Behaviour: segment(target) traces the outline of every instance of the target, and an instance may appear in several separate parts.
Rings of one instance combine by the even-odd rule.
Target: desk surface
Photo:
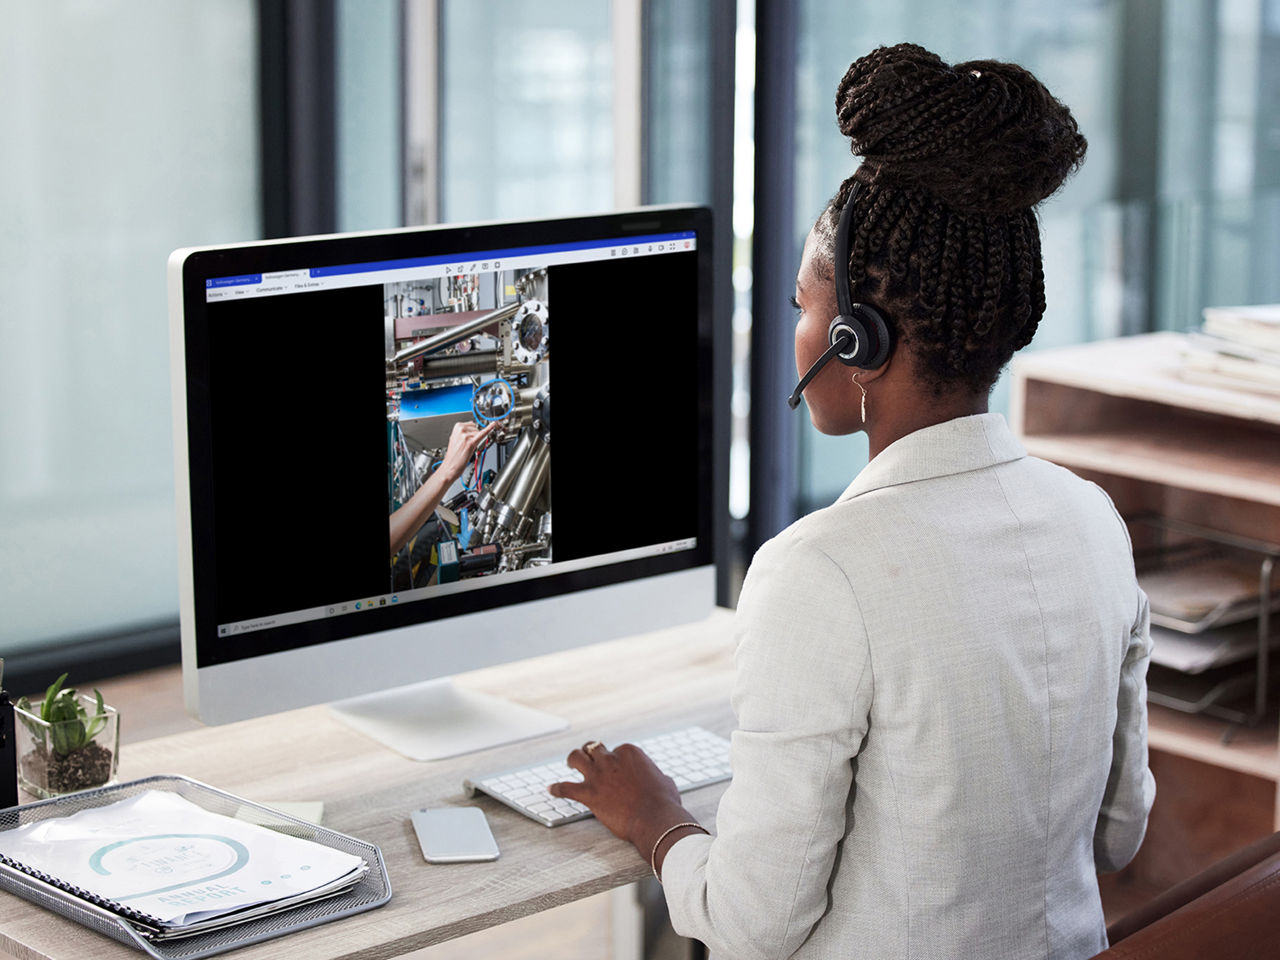
[[[256,801],[324,800],[326,826],[378,845],[386,861],[394,896],[386,907],[234,952],[242,960],[306,957],[310,960],[392,957],[641,879],[649,866],[592,818],[549,830],[485,797],[466,798],[460,785],[466,776],[563,753],[591,737],[614,743],[695,723],[727,736],[732,726],[730,614],[720,611],[701,623],[479,671],[454,678],[460,686],[507,697],[566,717],[572,725],[566,732],[448,760],[420,764],[406,759],[344,726],[319,707],[127,745],[121,750],[120,779],[129,780],[160,773],[183,774]],[[23,960],[93,957],[97,960],[133,959],[143,954],[12,896],[0,893],[0,948]],[[503,856],[494,863],[431,865],[424,863],[407,816],[416,806],[473,805],[484,808]],[[700,820],[710,823],[725,785],[719,784],[683,795],[686,805]]]

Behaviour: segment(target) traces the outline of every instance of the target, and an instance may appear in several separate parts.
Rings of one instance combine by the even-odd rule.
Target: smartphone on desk
[[[410,816],[424,857],[428,863],[448,863],[497,860],[499,851],[482,809],[478,807],[445,807],[414,810]]]

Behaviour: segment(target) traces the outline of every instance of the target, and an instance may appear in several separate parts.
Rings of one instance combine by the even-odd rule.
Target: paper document
[[[1150,661],[1190,674],[1198,674],[1210,669],[1239,662],[1257,656],[1258,636],[1256,623],[1244,623],[1225,628],[1211,629],[1199,634],[1189,634],[1152,625],[1150,631],[1153,645]],[[1280,636],[1271,638],[1271,647],[1275,647]]]
[[[1178,627],[1194,632],[1256,618],[1259,613],[1261,556],[1198,546],[1174,551],[1156,561],[1144,560],[1138,568],[1138,584],[1149,597],[1152,623]],[[1280,603],[1280,590],[1272,589],[1272,607]]]
[[[0,832],[0,854],[101,899],[154,919],[163,931],[200,924],[258,905],[295,902],[322,896],[356,882],[368,868],[360,857],[246,822],[212,813],[171,792],[147,791],[109,805]]]

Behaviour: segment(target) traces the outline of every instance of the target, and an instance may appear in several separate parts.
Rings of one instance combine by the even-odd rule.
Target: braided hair
[[[900,342],[910,344],[921,376],[938,395],[958,388],[987,393],[1012,354],[1030,341],[1046,306],[1036,205],[1055,191],[1083,160],[1087,145],[1067,107],[1053,97],[1033,75],[1017,65],[993,61],[973,61],[952,66],[916,44],[881,47],[851,64],[835,96],[839,125],[863,163],[841,186],[814,228],[821,257],[831,263],[836,226],[856,179],[864,184],[855,201],[847,272],[855,299],[877,304],[890,315]]]

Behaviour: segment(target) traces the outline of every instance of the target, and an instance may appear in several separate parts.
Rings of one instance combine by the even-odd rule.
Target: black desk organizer
[[[18,800],[17,767],[14,708],[7,692],[0,688],[0,809],[17,806]]]
[[[232,926],[180,939],[152,943],[122,917],[0,863],[0,888],[55,912],[161,960],[196,960],[360,913],[383,905],[391,899],[391,889],[381,851],[375,846],[180,776],[161,775],[62,796],[0,811],[0,830],[109,804],[148,790],[170,791],[210,811],[232,817],[246,810],[258,814],[254,821],[366,859],[370,871],[358,885],[344,894],[302,905]]]

